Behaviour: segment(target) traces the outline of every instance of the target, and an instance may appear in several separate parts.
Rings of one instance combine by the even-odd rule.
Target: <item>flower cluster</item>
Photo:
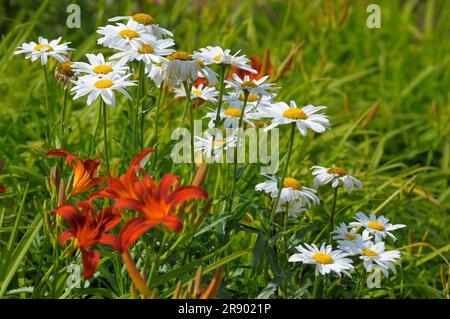
[[[98,245],[110,245],[122,254],[127,252],[130,247],[141,235],[157,225],[161,224],[177,232],[181,231],[183,224],[181,220],[175,213],[176,209],[184,202],[193,199],[203,199],[208,197],[207,193],[201,188],[194,186],[179,186],[179,178],[171,174],[164,175],[159,184],[156,184],[152,177],[145,172],[141,163],[153,150],[149,148],[144,150],[133,159],[127,172],[118,178],[96,177],[100,161],[90,159],[83,161],[75,155],[63,150],[51,150],[46,153],[47,156],[60,156],[65,157],[68,164],[74,165],[72,189],[68,198],[86,193],[99,186],[103,186],[103,188],[90,195],[87,200],[79,200],[77,206],[66,203],[55,209],[52,213],[60,215],[68,224],[70,228],[61,233],[59,237],[61,244],[65,245],[68,240],[74,238],[73,247],[81,250],[84,269],[84,278],[88,280],[95,272],[99,263],[100,254],[94,247]],[[98,211],[94,204],[95,199],[104,197],[114,200],[112,205]],[[117,236],[108,232],[120,224],[122,220],[127,220]],[[141,216],[129,218],[125,210],[137,211]]]
[[[401,224],[391,225],[388,219],[383,216],[376,217],[373,213],[368,216],[360,212],[356,215],[356,222],[352,222],[348,225],[341,223],[336,229],[332,231],[332,238],[337,241],[338,249],[333,249],[331,245],[322,244],[319,249],[315,244],[310,245],[306,244],[295,247],[300,252],[293,255],[289,258],[289,262],[301,262],[305,264],[312,264],[316,265],[316,274],[324,275],[334,271],[339,277],[342,273],[350,276],[350,271],[354,269],[353,260],[349,257],[359,257],[363,262],[364,269],[368,272],[372,272],[375,268],[379,268],[386,278],[389,276],[389,270],[396,274],[395,264],[400,259],[401,255],[399,251],[395,250],[386,250],[385,243],[382,239],[388,236],[395,240],[397,238],[390,232],[407,226]],[[360,235],[357,231],[359,227],[364,227],[363,231]]]
[[[279,196],[279,200],[277,210],[281,212],[285,212],[294,217],[299,213],[306,211],[306,208],[311,208],[311,206],[320,204],[320,200],[317,194],[317,188],[330,182],[333,188],[342,187],[350,192],[354,189],[355,185],[361,189],[363,184],[353,176],[348,175],[346,171],[342,168],[334,166],[329,168],[317,166],[312,166],[312,173],[315,177],[313,182],[314,188],[305,187],[297,178],[285,176],[282,181],[282,185],[281,192],[279,192],[279,185],[280,179],[275,176],[264,175],[267,179],[266,181],[258,184],[254,187],[258,191],[262,191],[270,195],[270,197],[275,198]]]

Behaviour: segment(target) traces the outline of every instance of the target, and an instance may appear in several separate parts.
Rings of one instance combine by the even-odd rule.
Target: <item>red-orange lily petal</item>
[[[96,271],[98,267],[99,262],[99,258],[100,256],[98,251],[94,250],[86,249],[82,248],[81,250],[82,254],[83,270],[83,275],[84,279],[89,279]]]
[[[96,250],[91,250],[91,247],[98,244],[105,244],[114,246],[116,241],[116,236],[111,234],[106,233],[120,222],[121,218],[113,213],[113,208],[109,207],[95,215],[93,206],[88,201],[80,201],[77,207],[70,205],[63,205],[54,210],[51,214],[60,214],[69,225],[69,229],[62,232],[59,238],[60,242],[64,245],[69,239],[74,238],[75,248],[80,248],[83,256],[84,278],[87,279],[93,275],[98,265],[99,254]]]
[[[65,157],[67,162],[69,165],[77,158],[75,154],[73,154],[61,149],[57,149],[53,150],[50,150],[45,153],[45,156],[54,156]]]
[[[187,186],[178,188],[180,179],[176,176],[171,174],[167,174],[163,176],[158,186],[150,175],[146,174],[140,165],[140,163],[145,156],[153,150],[147,149],[142,152],[131,162],[130,167],[126,173],[119,178],[107,178],[108,186],[92,195],[89,200],[91,201],[99,197],[105,197],[116,200],[114,206],[115,209],[126,208],[140,212],[143,218],[133,219],[126,224],[119,235],[117,249],[121,252],[125,251],[131,245],[145,232],[155,225],[161,224],[177,232],[182,229],[182,222],[173,212],[178,205],[190,199],[204,199],[208,197],[207,193],[201,188],[194,186]],[[140,179],[135,171],[140,171],[141,178]]]
[[[270,50],[266,49],[261,61],[260,57],[256,56],[250,56],[251,63],[251,67],[258,72],[255,74],[248,71],[240,69],[236,67],[232,67],[233,71],[228,77],[232,79],[232,73],[236,73],[240,78],[244,78],[247,74],[249,76],[250,80],[259,79],[266,75],[270,75],[274,72],[274,68],[270,61]]]
[[[147,221],[143,218],[133,218],[126,223],[122,228],[117,238],[115,249],[121,253],[128,250],[131,245],[144,233],[150,230],[154,225],[153,223]]]
[[[6,187],[5,187],[1,185],[0,186],[0,193],[2,193],[6,192]]]
[[[101,161],[97,160],[88,159],[84,161],[80,159],[75,155],[68,152],[64,150],[56,149],[58,150],[50,150],[45,153],[46,156],[61,156],[66,158],[68,164],[73,164],[73,172],[74,176],[73,178],[72,189],[70,195],[73,196],[86,192],[98,186],[102,183],[103,178],[97,176],[98,171]]]

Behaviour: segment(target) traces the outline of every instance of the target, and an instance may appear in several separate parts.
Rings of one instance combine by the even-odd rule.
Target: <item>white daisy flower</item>
[[[310,129],[318,133],[323,133],[330,125],[328,116],[324,114],[314,114],[317,112],[327,107],[323,106],[318,106],[308,105],[301,108],[298,108],[295,101],[291,101],[289,106],[283,102],[275,102],[269,107],[260,107],[255,117],[260,118],[272,118],[272,123],[264,129],[266,132],[277,126],[286,124],[295,123],[300,132],[305,137],[307,133],[307,129]]]
[[[277,212],[285,213],[287,212],[289,217],[291,217],[295,219],[298,219],[298,214],[301,213],[308,211],[305,209],[300,201],[294,201],[290,202],[288,201],[283,203],[281,202],[278,203]]]
[[[106,104],[115,107],[115,99],[114,90],[124,95],[131,100],[131,97],[125,89],[127,87],[136,85],[136,81],[131,81],[127,79],[132,75],[130,74],[123,77],[118,77],[113,74],[109,74],[101,78],[99,78],[94,76],[88,75],[81,77],[76,81],[73,80],[74,86],[70,91],[75,94],[73,98],[75,100],[88,94],[87,105],[90,105],[100,96]]]
[[[237,143],[237,136],[235,135],[228,136],[225,138],[219,135],[215,137],[207,132],[205,132],[204,137],[195,136],[196,141],[194,145],[196,151],[201,151],[204,156],[208,159],[210,159],[213,157],[216,162],[221,162],[222,156],[223,156],[223,152],[228,150],[228,149],[236,147]]]
[[[173,33],[161,27],[157,24],[155,19],[151,16],[147,14],[142,13],[138,13],[131,16],[119,16],[111,18],[107,21],[114,22],[124,20],[132,20],[143,26],[148,32],[152,34],[158,38],[163,38],[161,37],[168,36],[173,37]]]
[[[171,39],[160,39],[145,43],[141,43],[139,48],[131,47],[124,50],[111,56],[111,59],[120,59],[122,62],[127,63],[133,61],[143,61],[145,64],[158,63],[161,61],[161,57],[166,56],[172,54],[175,50],[170,48],[176,43]]]
[[[167,57],[163,64],[164,76],[164,80],[170,85],[175,86],[180,85],[185,81],[189,82],[193,82],[199,77],[199,73],[201,70],[199,63],[193,59],[191,55],[186,52],[178,51],[173,53]]]
[[[261,96],[259,97],[251,93],[247,96],[247,103],[246,108],[248,108],[252,111],[256,111],[258,107],[267,107],[271,105],[273,98],[269,96]],[[230,107],[235,108],[242,108],[244,100],[244,93],[237,94],[231,94],[224,96],[224,100]]]
[[[96,32],[104,36],[96,41],[98,44],[114,49],[127,50],[132,48],[137,49],[141,48],[142,44],[145,44],[152,41],[156,40],[156,37],[147,31],[142,25],[131,19],[126,23],[128,24],[119,23],[115,25],[109,25],[101,27]]]
[[[191,99],[200,99],[205,101],[209,101],[213,103],[217,102],[218,91],[213,87],[207,86],[202,85],[204,84],[200,84],[197,86],[193,86],[191,92]],[[174,92],[176,97],[186,97],[186,93],[184,87],[184,86],[178,88],[174,88]]]
[[[385,238],[387,236],[391,237],[394,241],[396,238],[390,231],[406,227],[407,226],[403,224],[399,224],[393,225],[389,223],[389,219],[385,218],[384,216],[380,216],[377,218],[375,214],[370,214],[369,218],[363,212],[358,212],[356,216],[357,222],[351,222],[350,225],[352,227],[358,227],[362,226],[365,227],[363,233],[363,237],[372,234],[375,236],[375,241],[378,242]]]
[[[359,246],[361,242],[367,241],[371,239],[371,236],[362,236],[356,232],[356,228],[352,228],[348,226],[344,223],[341,223],[332,233],[333,237],[331,237],[339,243],[338,248],[342,250],[350,253],[354,252],[355,248]]]
[[[38,43],[33,41],[28,43],[23,43],[14,54],[16,55],[25,53],[25,59],[31,59],[32,63],[38,59],[42,60],[41,61],[41,66],[46,65],[50,56],[55,59],[60,63],[70,61],[67,57],[69,51],[75,49],[67,47],[70,42],[59,44],[62,38],[60,37],[56,39],[49,42],[46,38],[38,37]]]
[[[160,88],[162,83],[164,79],[164,70],[163,65],[164,67],[164,62],[162,61],[158,63],[145,64],[145,71],[148,77],[152,79],[157,87]]]
[[[377,265],[386,277],[390,276],[389,275],[389,268],[395,275],[396,269],[393,263],[398,263],[397,260],[401,258],[400,252],[396,250],[386,251],[385,248],[385,243],[383,242],[374,243],[370,241],[366,241],[368,242],[363,242],[355,249],[354,253],[360,255],[360,259],[363,260],[363,264],[367,272],[371,272]]]
[[[311,264],[316,265],[316,269],[315,273],[317,277],[318,274],[324,275],[334,271],[340,277],[342,273],[350,277],[351,277],[349,271],[353,270],[352,260],[348,258],[349,254],[338,250],[333,250],[332,246],[323,244],[321,245],[320,249],[314,244],[310,245],[306,244],[304,246],[300,245],[295,248],[300,252],[291,256],[288,261],[291,262],[301,262],[305,264]]]
[[[240,69],[248,71],[255,74],[258,72],[251,68],[251,60],[244,56],[238,56],[240,51],[233,55],[230,54],[231,51],[228,49],[224,50],[218,46],[206,46],[208,47],[199,49],[199,52],[194,52],[194,56],[200,60],[206,65],[216,64],[229,65],[234,66]]]
[[[355,186],[361,189],[363,185],[361,181],[352,176],[348,175],[345,169],[333,165],[333,166],[329,168],[318,166],[312,166],[312,175],[316,175],[313,182],[316,189],[320,186],[325,185],[331,182],[331,187],[335,188],[339,186],[339,182],[342,182],[343,187],[351,192],[352,192]]]
[[[320,200],[316,194],[316,190],[303,186],[297,179],[290,177],[286,177],[283,181],[283,187],[281,191],[279,202],[283,203],[288,202],[292,202],[296,200],[300,199],[303,206],[311,207],[311,203],[314,204],[320,204]],[[270,195],[272,198],[276,198],[278,195],[278,182],[276,176],[270,176],[264,175],[269,179],[264,182],[260,183],[255,186],[255,190],[259,191],[263,191]]]
[[[118,76],[124,76],[128,69],[127,65],[123,62],[119,61],[106,61],[102,53],[97,54],[86,54],[89,63],[81,62],[73,62],[73,68],[75,72],[99,77],[102,77],[108,74],[114,74]]]
[[[244,76],[244,79],[241,79],[236,73],[232,73],[233,80],[226,80],[226,88],[230,88],[234,89],[237,95],[242,93],[247,92],[259,97],[262,96],[268,96],[272,97],[276,94],[268,92],[277,89],[273,84],[263,83],[270,77],[267,75],[258,79],[252,79],[247,75]]]
[[[224,120],[224,128],[231,128],[237,131],[239,124],[239,122],[242,112],[241,108],[232,108],[230,107],[225,109],[221,109],[219,114],[220,120]],[[211,109],[212,112],[208,112],[203,118],[210,118],[208,125],[209,129],[215,127],[215,122],[217,114],[216,111]],[[244,113],[242,117],[243,122],[245,122],[251,126],[256,127],[254,123],[250,121],[252,118],[252,110],[245,108]]]

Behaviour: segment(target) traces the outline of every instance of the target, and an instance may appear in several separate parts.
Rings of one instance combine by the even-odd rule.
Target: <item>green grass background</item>
[[[407,224],[408,228],[397,232],[399,240],[395,245],[403,254],[399,274],[384,281],[381,288],[364,291],[359,297],[380,298],[448,298],[450,244],[449,189],[450,128],[449,124],[450,52],[450,6],[447,1],[391,1],[262,0],[254,1],[164,1],[160,4],[143,1],[77,1],[81,8],[82,29],[65,28],[66,6],[73,1],[2,1],[0,6],[0,159],[5,160],[5,169],[0,174],[0,183],[8,186],[8,192],[0,195],[0,297],[117,297],[126,296],[129,283],[114,258],[103,262],[114,265],[117,281],[106,269],[86,290],[64,293],[67,261],[58,269],[52,268],[51,257],[53,253],[43,231],[42,216],[53,209],[44,181],[55,161],[43,158],[42,153],[51,147],[46,140],[46,119],[43,110],[44,82],[41,67],[13,54],[19,44],[35,40],[41,35],[51,39],[60,36],[78,50],[71,55],[73,60],[81,59],[88,52],[110,52],[96,46],[96,28],[106,24],[108,18],[140,11],[153,15],[161,25],[173,31],[178,48],[189,51],[208,45],[219,45],[251,55],[262,55],[266,47],[270,50],[272,64],[278,69],[295,45],[300,47],[288,74],[276,83],[281,87],[277,100],[296,100],[298,104],[326,105],[332,122],[332,131],[296,144],[289,172],[311,184],[309,169],[312,165],[337,165],[345,167],[364,183],[364,189],[339,198],[337,222],[349,222],[359,209],[367,213],[377,209],[395,223]],[[233,260],[227,261],[226,272],[219,297],[274,297],[277,284],[288,286],[280,295],[287,298],[302,297],[310,281],[302,277],[297,282],[298,271],[290,272],[279,258],[260,248],[258,216],[266,199],[251,189],[259,181],[257,167],[249,167],[239,184],[240,210],[249,216],[241,223],[252,226],[250,230],[233,230],[229,250]],[[200,263],[207,267],[207,277],[220,259],[214,254],[219,244],[213,230],[209,230],[193,241],[178,248],[179,255],[189,250],[188,267],[177,264],[176,255],[161,272],[156,287],[162,297],[171,295],[178,278],[185,282],[194,277],[195,269]],[[94,125],[96,104],[87,108],[83,100],[70,103],[70,127],[66,149],[86,156],[89,148],[88,137]],[[315,221],[304,239],[297,234],[310,224],[304,221],[291,225],[291,243],[299,243],[319,237],[332,194],[328,189],[320,189],[323,206],[313,210],[309,217]],[[111,135],[115,137],[113,152],[116,169],[123,171],[132,156],[123,138],[125,122],[120,107],[110,115]],[[162,113],[163,153],[168,158],[170,133],[183,105],[177,104]],[[381,29],[368,29],[366,6],[374,1],[381,6]],[[339,286],[326,285],[326,296],[347,297],[356,296],[344,288],[348,281]],[[269,263],[273,277],[253,275],[259,269],[255,260],[261,257]],[[52,83],[50,100],[57,109],[62,98],[61,88]],[[23,286],[34,286],[34,293],[7,293]],[[212,223],[221,213],[215,209],[206,222]],[[160,162],[157,169],[167,173],[171,166]],[[205,187],[212,190],[215,180],[209,178]],[[281,130],[281,137],[287,143],[288,132]],[[188,172],[181,167],[175,169],[180,175]],[[51,123],[59,128],[58,118],[52,118]],[[180,273],[172,273],[172,269],[181,269]],[[147,127],[152,123],[149,115]]]

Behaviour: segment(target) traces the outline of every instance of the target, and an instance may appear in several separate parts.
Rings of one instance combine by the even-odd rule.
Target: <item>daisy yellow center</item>
[[[69,77],[73,76],[73,72],[71,67],[72,63],[73,62],[64,62],[59,64],[58,63],[57,70],[58,74],[60,74]]]
[[[224,113],[225,115],[238,118],[239,116],[240,118],[241,112],[239,109],[235,108],[229,108],[224,111]]]
[[[217,147],[223,146],[228,142],[225,140],[215,140],[214,142],[214,146],[219,146]]]
[[[348,240],[352,241],[356,239],[356,236],[352,234],[348,233],[346,233],[345,236]]]
[[[283,112],[283,116],[290,119],[299,120],[303,120],[307,119],[307,115],[306,114],[302,109],[298,108],[290,108]]]
[[[96,81],[94,85],[95,87],[100,89],[109,88],[114,84],[113,81],[107,79]]]
[[[222,58],[222,56],[221,55],[217,55],[212,59],[216,62],[221,62]]]
[[[182,51],[178,51],[173,53],[166,58],[169,60],[178,60],[187,61],[191,61],[193,60],[191,56],[186,52]]]
[[[130,39],[139,38],[140,36],[136,31],[128,29],[125,29],[121,31],[120,30],[119,34],[121,37]]]
[[[300,190],[302,189],[302,185],[299,181],[294,178],[288,177],[286,177],[283,181],[283,183],[284,187],[288,188],[292,188],[296,190]]]
[[[154,52],[154,48],[151,45],[143,44],[141,48],[137,51],[139,51],[139,53],[144,54],[150,54]]]
[[[317,263],[322,264],[332,264],[333,262],[333,258],[329,255],[324,253],[318,252],[314,254],[313,253],[312,257]]]
[[[247,99],[248,102],[254,102],[258,101],[259,98],[255,95],[251,93],[249,93]],[[242,92],[239,96],[239,100],[244,101],[245,96]]]
[[[248,89],[257,87],[257,84],[251,81],[246,81],[242,83],[241,86],[241,87],[245,89],[248,88]]]
[[[147,14],[142,13],[138,13],[132,16],[132,18],[137,22],[144,25],[149,25],[156,24],[156,23],[155,19],[151,16]]]
[[[371,221],[369,222],[368,223],[368,227],[373,229],[376,230],[380,231],[384,231],[385,228],[384,227],[382,224],[376,221]]]
[[[368,248],[364,248],[366,249],[362,249],[364,250],[362,251],[365,256],[371,256],[369,257],[379,256],[377,255],[379,254],[374,251]]]
[[[93,72],[99,74],[107,74],[113,71],[112,67],[108,65],[98,65],[93,68]]]
[[[338,167],[333,167],[329,168],[327,172],[330,174],[338,174],[340,176],[345,176],[347,174],[345,169]]]
[[[197,89],[192,89],[192,93],[195,95],[199,95],[198,96],[202,94],[202,91],[201,91]]]
[[[46,44],[37,44],[34,48],[35,51],[42,51],[40,50],[45,49],[44,51],[51,52],[49,51],[53,51],[53,49],[50,45]]]

